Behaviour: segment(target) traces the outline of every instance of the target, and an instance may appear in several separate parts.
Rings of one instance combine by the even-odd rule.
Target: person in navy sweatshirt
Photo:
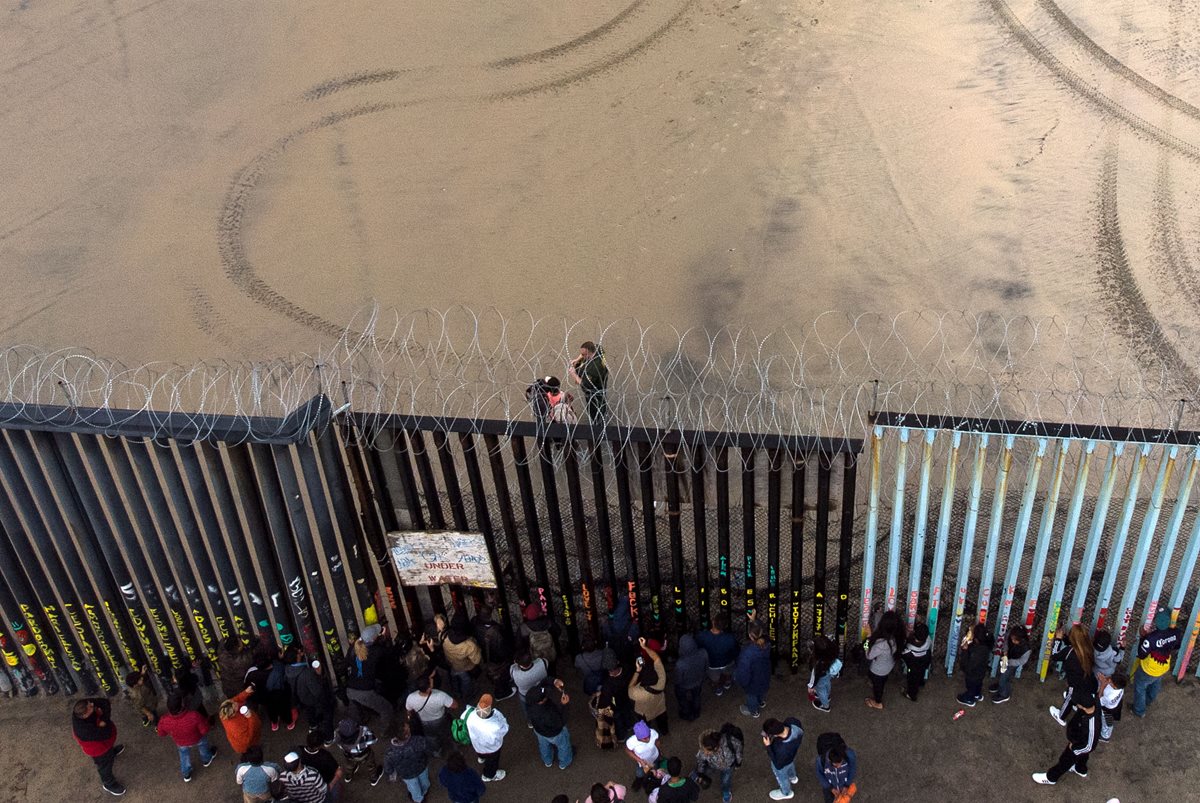
[[[722,696],[732,685],[732,671],[739,654],[739,648],[736,636],[729,631],[729,615],[723,611],[713,615],[711,627],[707,630],[701,630],[695,634],[695,644],[706,652],[708,661],[707,674],[713,685],[715,696]]]
[[[793,798],[792,784],[797,782],[795,760],[803,738],[803,730],[800,719],[790,716],[783,722],[773,718],[765,721],[762,732],[762,739],[768,755],[773,772],[779,785],[778,789],[770,791],[769,795],[772,800],[787,800]]]
[[[816,774],[822,789],[825,803],[833,803],[837,798],[848,794],[852,795],[856,790],[855,781],[857,768],[855,751],[850,748],[837,736],[836,743],[822,754],[818,753],[815,766]],[[825,736],[817,738],[819,744]]]
[[[448,753],[445,764],[438,774],[438,780],[446,790],[451,803],[477,803],[486,792],[486,788],[478,773],[468,767],[462,753],[456,750]]]
[[[736,663],[735,679],[742,688],[745,695],[745,704],[739,708],[743,715],[758,718],[765,705],[765,697],[770,685],[771,673],[770,650],[764,627],[753,621],[748,630],[749,641],[742,647]]]

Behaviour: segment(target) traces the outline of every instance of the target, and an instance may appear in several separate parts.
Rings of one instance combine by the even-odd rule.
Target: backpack
[[[731,750],[735,756],[734,767],[740,767],[742,763],[742,758],[745,741],[743,732],[741,728],[729,722],[725,722],[721,727],[719,734],[729,745]]]
[[[529,645],[531,655],[535,658],[543,658],[549,666],[556,660],[556,649],[553,637],[549,630],[537,630],[530,628]]]
[[[547,400],[549,405],[548,420],[553,423],[575,424],[579,420],[571,405],[571,396],[563,391],[556,395],[547,393]]]
[[[471,713],[475,710],[474,706],[466,705],[461,715],[450,722],[450,733],[451,737],[456,743],[464,745],[469,745],[471,741],[468,727],[467,726],[467,719]]]
[[[826,732],[818,735],[816,744],[816,748],[818,756],[823,757],[827,755],[829,751],[835,747],[840,746],[844,748],[846,744],[840,734],[833,732]]]

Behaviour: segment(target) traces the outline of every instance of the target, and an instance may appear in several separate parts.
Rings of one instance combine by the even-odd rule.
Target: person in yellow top
[[[1160,690],[1163,676],[1169,671],[1171,656],[1179,647],[1180,635],[1179,630],[1170,627],[1170,613],[1164,609],[1158,612],[1153,621],[1154,629],[1144,635],[1138,647],[1132,711],[1137,717],[1144,717],[1147,705],[1153,702]]]

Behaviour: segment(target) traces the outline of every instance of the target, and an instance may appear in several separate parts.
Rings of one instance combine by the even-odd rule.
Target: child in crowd
[[[375,787],[383,776],[383,768],[377,765],[372,747],[376,739],[370,729],[352,719],[346,718],[339,723],[335,735],[337,743],[347,760],[349,767],[344,776],[345,782],[349,783],[356,778],[359,771],[366,766],[370,779],[370,784]]]
[[[1098,630],[1093,637],[1093,669],[1098,679],[1102,676],[1111,677],[1116,671],[1124,656],[1124,650],[1113,644],[1112,635],[1108,630]]]
[[[819,635],[814,639],[813,654],[813,667],[808,684],[809,699],[815,709],[826,713],[830,711],[831,684],[832,678],[837,677],[840,672],[842,663],[837,654],[837,644],[824,635]]]
[[[1128,675],[1123,671],[1118,669],[1110,676],[1101,676],[1100,681],[1100,688],[1101,726],[1100,741],[1107,742],[1111,740],[1114,728],[1114,723],[1120,719],[1124,692],[1129,680]]]
[[[978,621],[964,639],[962,647],[964,652],[962,667],[965,677],[965,691],[956,697],[957,702],[968,707],[972,707],[983,698],[982,683],[989,670],[993,640],[987,625]]]
[[[906,687],[903,694],[906,698],[913,702],[917,701],[919,691],[925,684],[926,676],[932,661],[931,653],[932,643],[927,625],[923,622],[917,622],[907,640],[901,656],[906,672]]]
[[[144,665],[140,670],[131,673],[126,677],[127,693],[130,702],[141,715],[143,727],[156,727],[158,722],[158,714],[157,710],[158,696],[147,669]]]
[[[992,684],[989,689],[994,704],[1001,704],[1010,700],[1012,680],[1018,670],[1027,663],[1032,652],[1028,631],[1024,625],[1014,625],[1008,633],[1001,656],[1000,671],[997,682]]]

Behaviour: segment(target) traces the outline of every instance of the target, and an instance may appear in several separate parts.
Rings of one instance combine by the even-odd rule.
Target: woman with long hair
[[[867,641],[866,655],[869,665],[869,675],[872,687],[872,696],[866,699],[867,706],[879,710],[884,708],[883,693],[888,677],[893,670],[904,646],[906,635],[905,625],[897,612],[892,609],[883,613]]]
[[[1069,631],[1059,627],[1050,660],[1061,662],[1068,686],[1064,692],[1062,708],[1050,706],[1050,714],[1061,726],[1066,724],[1065,717],[1073,707],[1094,708],[1098,685],[1094,672],[1094,655],[1093,644],[1086,628],[1080,624],[1074,624]]]

